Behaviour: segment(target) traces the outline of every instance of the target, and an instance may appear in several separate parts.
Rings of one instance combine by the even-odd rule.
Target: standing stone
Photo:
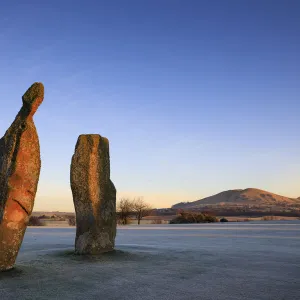
[[[71,165],[71,186],[76,214],[76,223],[77,229],[75,243],[75,252],[79,254],[98,254],[114,250],[116,231],[116,190],[110,178],[109,140],[96,134],[90,134],[88,135],[80,135],[77,142]]]
[[[33,116],[42,102],[44,97],[44,87],[42,83],[34,83],[26,92],[22,98],[23,104],[13,123],[0,140],[0,271],[7,270],[13,267],[26,230],[29,219],[33,208],[39,177],[41,164],[40,159],[40,150],[38,136],[33,120]]]

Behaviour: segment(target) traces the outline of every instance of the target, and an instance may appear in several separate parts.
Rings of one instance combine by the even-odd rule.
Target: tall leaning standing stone
[[[77,225],[75,244],[75,252],[79,254],[89,254],[94,255],[114,250],[116,231],[116,190],[110,178],[109,140],[96,134],[90,134],[88,135],[80,135],[77,142],[71,164],[71,186],[76,214],[76,227]]]
[[[26,92],[22,98],[23,104],[13,123],[0,140],[0,271],[7,270],[13,267],[26,230],[27,225],[33,208],[39,177],[41,164],[40,159],[40,150],[38,136],[33,120],[33,116],[44,98],[44,87],[42,83],[34,83]]]

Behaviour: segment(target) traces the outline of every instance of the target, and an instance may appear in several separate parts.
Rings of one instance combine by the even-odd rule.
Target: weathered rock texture
[[[0,270],[7,270],[13,267],[26,230],[27,225],[33,208],[39,177],[41,164],[40,159],[40,150],[38,136],[33,120],[33,116],[44,98],[44,86],[40,83],[34,83],[26,92],[22,97],[23,103],[22,107],[11,126],[0,140]]]
[[[105,252],[112,251],[114,248],[116,232],[116,190],[110,178],[109,140],[93,133],[89,135],[80,135],[77,142],[71,165],[71,186],[76,214],[76,223],[77,227],[75,245],[75,251],[79,254],[99,254]]]

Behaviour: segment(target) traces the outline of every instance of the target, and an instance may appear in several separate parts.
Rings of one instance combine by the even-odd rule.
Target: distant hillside
[[[230,190],[222,192],[212,196],[208,197],[192,202],[179,203],[172,206],[172,208],[178,209],[180,208],[184,209],[199,208],[202,206],[211,205],[229,206],[230,205],[253,205],[257,206],[284,205],[289,205],[300,204],[300,200],[295,198],[290,198],[282,196],[265,191],[253,188],[248,188],[243,190],[242,189]]]

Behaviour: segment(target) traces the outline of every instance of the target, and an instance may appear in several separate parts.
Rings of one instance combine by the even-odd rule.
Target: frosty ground
[[[282,221],[278,222],[183,225],[151,225],[119,227],[116,240],[116,251],[99,257],[83,257],[73,254],[75,233],[75,228],[28,228],[18,258],[15,269],[0,274],[0,299],[139,299],[143,300],[162,299],[203,299],[257,300],[262,299],[300,299],[300,221]]]

